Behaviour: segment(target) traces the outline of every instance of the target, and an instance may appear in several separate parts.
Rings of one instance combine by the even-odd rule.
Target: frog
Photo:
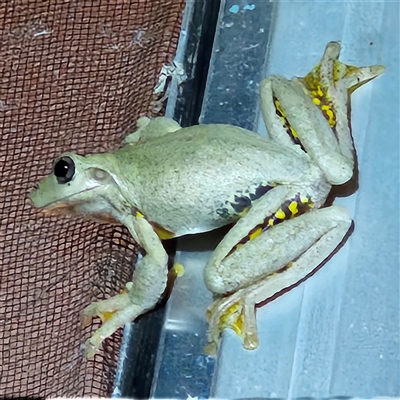
[[[332,187],[340,186],[351,180],[355,172],[356,153],[350,129],[350,96],[354,90],[383,73],[384,67],[380,65],[358,67],[339,62],[340,42],[329,42],[320,61],[306,76],[289,79],[279,75],[266,76],[260,83],[261,111],[268,133],[267,138],[238,126],[227,124],[201,124],[185,127],[168,117],[151,118],[144,116],[137,121],[137,130],[127,136],[115,152],[84,155],[67,152],[56,158],[50,174],[35,186],[29,197],[34,206],[51,215],[77,215],[103,223],[123,224],[145,253],[134,270],[133,278],[118,295],[88,305],[83,311],[85,323],[99,316],[103,323],[86,342],[84,353],[90,359],[100,350],[103,341],[120,328],[154,309],[166,291],[168,279],[168,257],[162,241],[210,231],[226,226],[232,226],[216,247],[204,268],[204,283],[213,296],[213,301],[205,313],[208,324],[205,352],[216,355],[222,333],[226,329],[232,329],[241,339],[244,348],[250,350],[259,346],[256,317],[256,306],[306,279],[331,256],[353,228],[354,222],[345,207],[325,203]]]

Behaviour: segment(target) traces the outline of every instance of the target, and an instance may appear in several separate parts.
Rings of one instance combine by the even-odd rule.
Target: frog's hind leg
[[[332,185],[341,185],[349,181],[353,176],[355,152],[350,127],[350,95],[354,90],[383,73],[384,67],[380,65],[376,65],[365,67],[357,67],[344,64],[338,60],[340,52],[340,44],[336,42],[329,42],[320,63],[305,77],[288,80],[280,76],[269,76],[260,83],[261,103],[262,114],[270,136],[287,146],[293,146],[297,150],[301,149],[308,154],[321,169]]]
[[[136,144],[139,140],[144,141],[153,138],[165,135],[165,134],[179,130],[181,127],[177,122],[170,118],[166,117],[158,117],[154,118],[144,117],[140,117],[137,121],[137,130],[132,133],[128,135],[124,138],[123,145],[132,143]]]
[[[307,277],[331,255],[344,239],[352,225],[352,221],[344,208],[337,206],[332,206],[302,214],[298,217],[284,220],[252,238],[247,234],[248,241],[233,252],[228,251],[223,254],[218,254],[220,250],[216,249],[217,257],[212,257],[206,268],[205,275],[205,281],[210,290],[220,297],[208,308],[208,318],[209,324],[207,352],[213,353],[216,349],[222,329],[231,328],[241,337],[245,348],[254,350],[258,345],[258,340],[255,316],[255,305],[264,301],[285,289],[290,287],[303,280]],[[277,214],[282,217],[279,210],[265,219],[268,223]],[[225,247],[223,241],[230,242],[229,233],[222,242],[221,248]],[[221,263],[215,263],[216,259],[221,259]],[[257,203],[254,208],[259,208]]]

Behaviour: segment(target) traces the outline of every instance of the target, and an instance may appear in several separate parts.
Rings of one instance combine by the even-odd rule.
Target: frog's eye
[[[73,161],[70,157],[61,157],[55,164],[53,170],[56,177],[59,184],[64,184],[70,182],[73,177],[75,173],[75,165]]]

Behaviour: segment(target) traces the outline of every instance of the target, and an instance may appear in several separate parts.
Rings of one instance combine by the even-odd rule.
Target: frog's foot
[[[85,347],[85,356],[88,358],[92,358],[99,348],[102,342],[106,337],[110,336],[121,327],[122,327],[127,323],[131,322],[143,313],[143,308],[136,304],[133,304],[128,293],[132,283],[128,283],[125,290],[124,290],[119,294],[111,298],[93,303],[84,309],[83,313],[82,324],[85,326],[89,325],[92,319],[97,316],[101,318],[102,322],[102,326],[93,334],[91,338],[87,340]]]
[[[84,309],[82,316],[82,325],[86,327],[89,325],[94,317],[100,317],[103,323],[110,319],[113,314],[118,311],[127,307],[130,303],[129,296],[125,290],[117,295],[111,298],[104,300],[92,303]]]
[[[221,297],[210,306],[208,318],[209,322],[208,345],[205,350],[215,354],[221,332],[224,328],[231,328],[240,336],[246,349],[255,349],[258,345],[255,311],[255,305],[266,301],[306,279],[324,263],[346,239],[347,235],[351,232],[352,221],[345,209],[337,205],[308,212],[292,218],[283,205],[273,214],[278,220],[272,220],[269,208],[265,214],[265,206],[270,207],[275,200],[281,202],[279,195],[287,189],[276,187],[275,192],[275,199],[270,196],[261,198],[249,211],[246,216],[240,219],[219,244],[205,268],[205,281],[208,288],[215,294]],[[266,213],[265,225],[261,226],[258,222]],[[295,203],[300,206],[302,196]]]
[[[221,334],[224,329],[229,328],[233,330],[242,340],[244,348],[250,350],[257,348],[259,343],[258,338],[255,310],[255,302],[252,295],[252,287],[246,289],[242,289],[228,296],[223,297],[216,300],[207,308],[207,320],[209,324],[207,335],[207,344],[204,349],[207,354],[214,355],[216,354]]]
[[[143,313],[143,308],[135,304],[130,303],[130,305],[120,310],[110,313],[110,317],[102,325],[86,342],[84,351],[85,357],[89,359],[92,358],[99,349],[104,339],[110,336],[120,328],[121,328],[126,324],[135,320],[139,316]]]

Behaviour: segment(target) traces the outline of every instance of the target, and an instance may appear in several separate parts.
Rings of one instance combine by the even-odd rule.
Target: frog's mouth
[[[113,212],[113,204],[106,200],[100,195],[87,199],[83,199],[85,193],[96,190],[99,186],[86,187],[79,191],[69,193],[65,190],[54,183],[54,176],[52,175],[34,186],[34,190],[28,196],[33,205],[39,209],[43,214],[51,216],[69,215],[74,216],[80,216],[84,218],[94,220],[98,222],[112,224],[120,224],[116,218],[118,214],[118,209],[114,206],[116,213]],[[106,203],[108,207],[104,207]]]
[[[55,215],[76,214],[74,205],[64,203],[60,203],[58,204],[54,203],[47,206],[42,207],[40,210],[43,214],[51,216]]]
[[[47,215],[75,215],[79,213],[78,210],[83,208],[82,206],[83,202],[79,201],[79,196],[83,193],[93,189],[85,189],[67,196],[63,195],[61,201],[58,197],[53,187],[48,188],[46,184],[48,182],[48,178],[40,183],[35,185],[32,192],[30,193],[28,197],[32,204],[42,212]],[[47,192],[54,193],[54,196],[45,196],[42,194]]]
[[[107,213],[103,212],[99,212],[93,211],[92,213],[90,209],[84,209],[81,207],[79,202],[71,203],[58,203],[57,202],[41,207],[40,211],[47,216],[60,216],[67,215],[77,217],[84,217],[82,218],[93,220],[97,222],[110,224],[115,225],[120,225],[120,222],[115,219],[114,217]]]

